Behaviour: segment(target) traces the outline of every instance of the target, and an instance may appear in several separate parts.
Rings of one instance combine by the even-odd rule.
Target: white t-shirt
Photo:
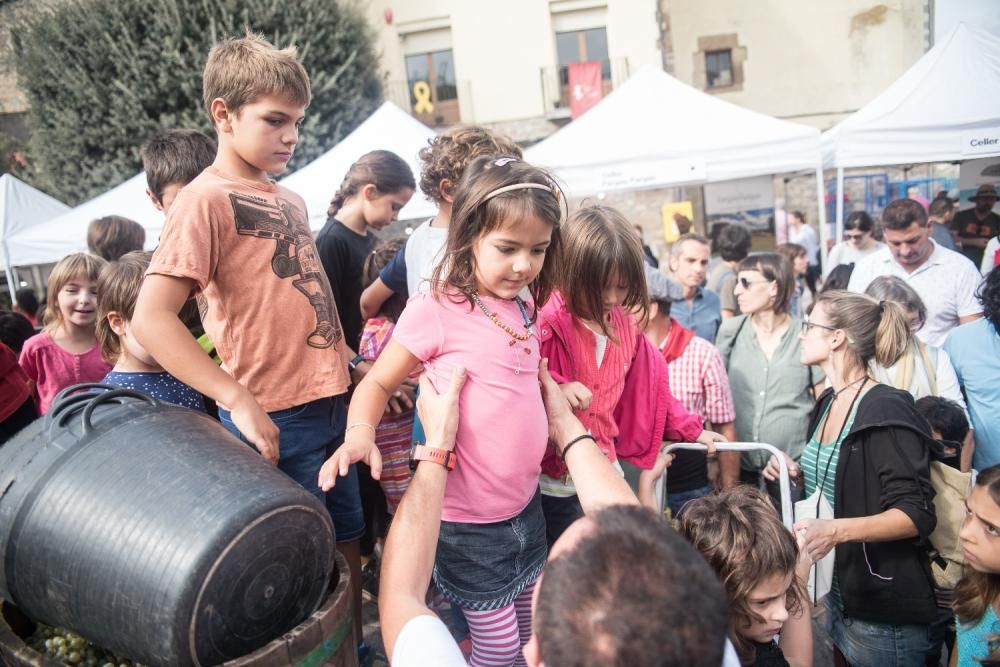
[[[797,230],[790,226],[788,232],[788,238],[789,242],[797,244],[805,248],[807,255],[809,265],[814,266],[818,265],[819,261],[818,259],[819,243],[817,234],[815,230],[807,224],[801,224]]]
[[[831,250],[828,256],[827,263],[824,272],[824,278],[835,267],[839,265],[856,264],[862,259],[878,251],[887,247],[883,242],[877,242],[868,249],[864,250],[859,250],[851,243],[845,241],[836,244]]]
[[[442,255],[447,239],[448,227],[431,227],[431,221],[427,221],[416,228],[406,241],[404,255],[406,265],[408,293],[410,297],[429,289],[433,271]]]
[[[995,256],[1000,246],[1000,237],[993,237],[988,242],[985,249],[981,265],[981,272],[984,277],[988,275],[995,267]]]
[[[944,248],[930,240],[934,248],[929,258],[913,272],[908,272],[895,261],[888,246],[856,263],[848,288],[851,292],[862,293],[876,277],[887,275],[897,276],[905,281],[916,291],[923,301],[927,311],[927,321],[917,334],[923,342],[930,346],[941,347],[949,331],[960,324],[959,318],[982,313],[982,307],[974,294],[982,279],[980,273],[970,260],[961,254]]]
[[[926,368],[921,355],[915,353],[914,370],[909,387],[902,388],[911,394],[915,400],[932,395],[930,379],[927,372],[934,373],[938,396],[955,401],[967,413],[966,405],[955,370],[947,354],[943,349],[927,346],[928,356],[931,362],[931,369]],[[896,375],[900,369],[898,364],[887,368],[873,364],[872,369],[874,378],[881,383],[896,387]]]
[[[391,661],[392,667],[426,667],[432,665],[436,667],[467,667],[467,663],[460,649],[444,623],[436,616],[423,614],[415,617],[408,621],[399,634],[394,649]]]
[[[419,615],[408,621],[398,636],[391,661],[392,667],[425,667],[431,665],[438,667],[466,667],[466,662],[461,651],[445,625],[436,615]],[[721,667],[740,667],[741,663],[728,637],[725,641],[723,661]]]

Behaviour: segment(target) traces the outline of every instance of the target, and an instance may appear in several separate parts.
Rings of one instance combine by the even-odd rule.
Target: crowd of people
[[[820,609],[839,661],[855,666],[936,665],[949,653],[958,666],[1000,660],[997,638],[1000,574],[1000,382],[1000,277],[992,185],[977,190],[974,209],[952,217],[953,201],[892,200],[879,217],[855,211],[822,267],[817,236],[801,212],[788,213],[787,242],[770,252],[751,252],[752,234],[742,225],[717,225],[708,237],[686,230],[671,246],[663,271],[625,214],[600,204],[570,209],[555,179],[523,159],[518,144],[484,127],[460,126],[442,133],[420,152],[420,178],[393,152],[374,150],[354,163],[332,197],[326,226],[313,238],[302,198],[271,180],[290,160],[311,95],[309,77],[294,55],[252,35],[216,44],[205,65],[203,98],[219,142],[191,129],[167,130],[141,150],[151,199],[167,218],[155,251],[147,254],[142,226],[114,215],[92,223],[88,252],[62,258],[49,275],[44,315],[30,289],[17,292],[17,312],[0,313],[0,444],[49,409],[56,394],[70,385],[95,382],[130,388],[211,416],[328,506],[339,549],[350,565],[359,658],[373,657],[360,634],[362,586],[377,592],[383,642],[393,665],[812,665],[814,609]],[[934,481],[939,464],[966,477],[959,526],[946,521]],[[439,210],[404,239],[383,235],[418,188]],[[784,526],[777,510],[781,470],[789,475],[798,512],[794,526]],[[937,578],[932,566],[956,549],[965,567],[950,583]],[[761,450],[739,453],[716,448],[723,440],[774,445],[783,460]],[[701,443],[703,451],[663,452],[669,442]],[[951,552],[940,547],[940,529],[952,528]],[[815,576],[822,562],[832,563],[826,586]]]

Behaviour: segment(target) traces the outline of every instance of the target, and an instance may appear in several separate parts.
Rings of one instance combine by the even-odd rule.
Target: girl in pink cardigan
[[[549,369],[577,414],[612,463],[625,459],[643,471],[639,479],[640,500],[653,505],[652,485],[673,457],[659,457],[662,439],[709,444],[724,439],[720,434],[704,430],[699,417],[689,414],[670,393],[666,362],[644,336],[637,320],[645,320],[648,298],[641,243],[631,224],[616,209],[600,206],[582,208],[570,217],[563,229],[564,252],[558,289],[540,313],[541,355],[549,360]],[[543,458],[540,484],[549,545],[583,512],[564,463],[550,445]]]

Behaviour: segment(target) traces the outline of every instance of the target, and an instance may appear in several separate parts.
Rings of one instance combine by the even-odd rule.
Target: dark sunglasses
[[[751,286],[755,284],[775,282],[772,280],[762,280],[752,281],[744,277],[738,278],[738,280],[743,289],[748,290]]]

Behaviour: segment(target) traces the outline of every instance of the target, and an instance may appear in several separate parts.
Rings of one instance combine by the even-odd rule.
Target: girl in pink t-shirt
[[[387,401],[404,378],[421,362],[435,387],[446,388],[455,367],[464,367],[469,375],[460,398],[460,418],[454,458],[446,490],[434,574],[436,586],[467,616],[472,640],[471,665],[513,665],[531,632],[531,594],[546,557],[545,531],[538,486],[541,459],[547,443],[547,422],[538,382],[539,342],[534,323],[538,304],[544,303],[551,291],[560,248],[561,193],[546,173],[512,157],[480,157],[469,166],[456,192],[444,263],[435,268],[432,293],[413,296],[400,318],[391,339],[354,394],[349,411],[344,445],[327,461],[320,474],[321,487],[329,488],[352,461],[367,460],[375,476],[382,466],[373,438]],[[427,465],[439,465],[420,456],[433,453],[418,445],[413,454]]]
[[[723,436],[703,430],[701,418],[689,413],[669,392],[666,361],[643,335],[639,322],[645,321],[648,295],[642,246],[633,226],[614,208],[589,205],[573,213],[563,229],[564,258],[557,293],[543,307],[540,318],[542,356],[549,358],[549,369],[581,421],[613,464],[623,459],[640,470],[639,498],[655,507],[653,483],[672,457],[659,457],[662,439],[709,444]],[[569,525],[584,514],[565,464],[551,447],[542,461],[541,493],[550,546]]]
[[[63,389],[75,384],[101,381],[113,367],[102,358],[96,335],[97,278],[106,261],[95,256],[80,253],[66,256],[56,264],[49,277],[47,287],[47,302],[44,331],[26,340],[21,352],[19,363],[30,379],[40,414],[47,413],[54,397]]]

